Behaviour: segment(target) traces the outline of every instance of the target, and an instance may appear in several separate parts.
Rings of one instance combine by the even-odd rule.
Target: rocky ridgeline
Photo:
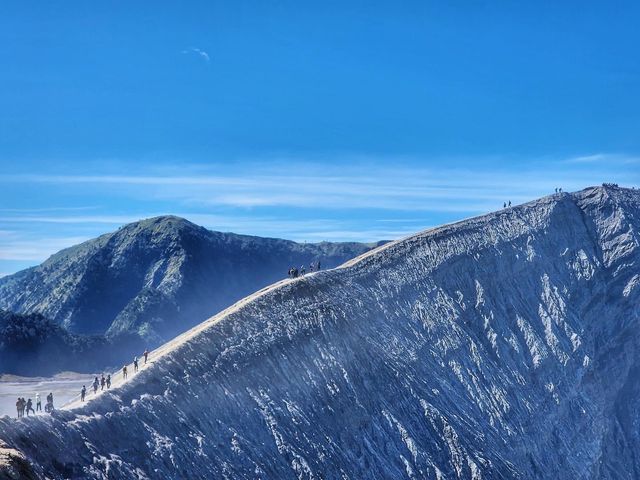
[[[86,362],[73,364],[74,355],[52,357],[44,371],[34,359],[56,349],[65,334],[46,325],[46,330],[38,330],[32,319],[25,318],[24,328],[37,329],[32,337],[38,337],[40,347],[24,349],[20,373],[45,374],[65,368],[76,370],[116,364],[133,354],[158,345],[258,289],[284,277],[291,266],[309,265],[312,261],[321,260],[323,267],[333,267],[370,249],[373,245],[354,243],[336,243],[302,244],[290,241],[213,232],[177,217],[168,216],[154,218],[127,225],[117,231],[59,252],[37,267],[0,279],[0,308],[23,315],[40,314],[72,335],[76,346],[87,343],[93,346],[84,356]],[[11,362],[0,362],[0,372],[18,373]],[[6,341],[4,350],[0,346],[0,361],[9,349],[17,347]]]
[[[640,335],[638,309],[640,298],[640,192],[608,186],[546,197],[530,203],[431,230],[382,247],[339,268],[283,283],[260,293],[152,353],[152,365],[122,385],[78,409],[25,419],[0,419],[0,439],[32,462],[33,474],[59,478],[313,478],[604,479],[637,478],[640,467],[640,381]]]

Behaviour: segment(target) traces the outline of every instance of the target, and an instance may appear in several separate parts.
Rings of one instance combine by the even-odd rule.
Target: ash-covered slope
[[[177,217],[168,216],[154,218],[127,225],[117,231],[59,252],[41,265],[0,279],[0,308],[23,314],[39,313],[77,334],[106,334],[110,337],[138,336],[145,340],[137,346],[157,345],[203,320],[241,298],[285,276],[291,266],[309,265],[311,261],[321,260],[324,267],[333,267],[366,251],[373,246],[356,243],[335,243],[301,244],[290,241],[214,232]]]
[[[75,410],[20,420],[0,419],[0,439],[30,459],[34,473],[55,478],[561,478],[640,478],[639,394],[640,344],[638,305],[640,298],[640,195],[635,191],[611,188],[592,188],[573,194],[558,194],[521,206],[422,233],[363,255],[342,268],[279,284],[247,299],[154,352],[154,363],[127,383]]]

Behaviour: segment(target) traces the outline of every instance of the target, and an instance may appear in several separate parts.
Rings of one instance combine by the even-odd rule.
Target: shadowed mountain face
[[[463,222],[438,228],[386,245],[339,268],[279,284],[209,320],[152,353],[152,364],[124,384],[116,377],[116,388],[77,409],[25,420],[0,419],[0,440],[31,461],[32,474],[61,478],[283,478],[631,479],[640,477],[640,315],[640,193],[616,188],[592,188],[573,194],[561,194]]]
[[[22,315],[0,310],[0,371],[21,375],[29,375],[36,371],[41,375],[50,375],[62,370],[77,370],[80,364],[85,371],[97,371],[106,363],[115,364],[121,360],[113,350],[109,348],[107,339],[102,336],[86,336],[72,334],[57,324],[39,314],[30,314]],[[97,359],[93,352],[100,351],[102,357]]]
[[[146,346],[153,347],[194,325],[239,299],[283,277],[291,266],[309,266],[310,262],[320,260],[323,268],[333,267],[370,249],[370,245],[351,243],[301,244],[289,241],[213,232],[176,217],[158,217],[128,225],[114,232],[57,253],[41,265],[0,279],[0,308],[23,314],[39,313],[72,333],[82,335],[107,335],[112,350],[127,344],[127,350],[142,351]]]

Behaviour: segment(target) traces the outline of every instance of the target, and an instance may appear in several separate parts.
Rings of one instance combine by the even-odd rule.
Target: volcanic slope
[[[59,252],[40,265],[0,279],[0,308],[23,315],[40,314],[74,334],[103,336],[112,341],[104,344],[109,348],[97,349],[90,363],[97,364],[120,351],[126,358],[151,346],[157,346],[253,292],[286,276],[289,267],[305,265],[308,270],[310,262],[321,261],[323,268],[334,267],[367,251],[376,245],[357,243],[298,243],[286,240],[256,237],[211,231],[178,217],[163,216],[128,224],[116,231]],[[38,370],[31,373],[43,374]]]
[[[640,382],[640,336],[638,310],[640,295],[640,193],[634,190],[598,186],[572,194],[556,194],[527,204],[423,232],[371,251],[337,269],[278,283],[243,300],[152,353],[152,363],[124,383],[117,377],[116,388],[79,407],[23,420],[0,418],[0,439],[17,453],[6,458],[28,458],[34,475],[62,478],[517,478],[640,478]]]

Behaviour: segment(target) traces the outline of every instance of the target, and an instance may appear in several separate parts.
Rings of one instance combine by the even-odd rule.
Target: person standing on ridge
[[[81,397],[81,401],[84,402],[85,400],[86,393],[86,389],[85,385],[83,385],[80,393]]]
[[[127,366],[125,366],[127,365],[123,366],[122,372],[123,374],[123,378],[126,379],[127,377]]]
[[[106,379],[106,383],[107,389],[109,389],[111,385],[111,378],[110,374],[108,374]]]
[[[508,207],[512,207],[510,206],[512,205],[510,199],[508,202]]]
[[[21,418],[22,406],[22,402],[20,397],[19,396],[16,402],[17,414],[17,418]]]
[[[144,364],[146,365],[149,353],[147,349],[145,349],[144,353],[143,351],[144,360]]]
[[[26,413],[28,417],[29,415],[29,411],[33,412],[34,416],[35,415],[35,411],[33,408],[33,404],[31,398],[29,398],[26,403]]]
[[[101,391],[104,390],[105,384],[106,383],[105,378],[103,373],[101,376],[100,383]]]
[[[137,356],[134,356],[133,362],[134,368],[134,373],[138,371],[138,361]]]
[[[36,406],[36,412],[38,411],[42,411],[41,402],[41,398],[39,393],[37,393],[35,394]]]

